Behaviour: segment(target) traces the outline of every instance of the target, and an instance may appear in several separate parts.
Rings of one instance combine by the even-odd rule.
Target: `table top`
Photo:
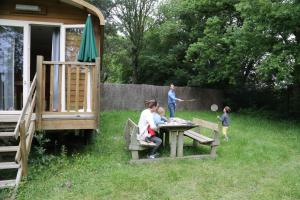
[[[196,125],[190,121],[179,118],[171,118],[170,121],[163,124],[159,124],[158,127],[158,129],[186,129],[186,130],[199,126],[197,125]]]

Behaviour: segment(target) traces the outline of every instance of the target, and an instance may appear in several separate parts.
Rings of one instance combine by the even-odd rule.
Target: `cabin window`
[[[23,27],[4,26],[0,25],[0,110],[21,110],[22,106],[23,82],[23,40],[24,34]]]

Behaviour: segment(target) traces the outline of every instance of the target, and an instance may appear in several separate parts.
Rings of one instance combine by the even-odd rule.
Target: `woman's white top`
[[[157,128],[154,122],[153,115],[150,109],[144,109],[146,110],[142,111],[138,124],[139,130],[139,135],[137,135],[137,139],[140,140],[144,140],[148,135],[147,127],[150,125],[150,128],[154,130]]]

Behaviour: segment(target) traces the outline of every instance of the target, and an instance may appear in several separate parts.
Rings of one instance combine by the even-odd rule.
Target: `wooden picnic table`
[[[191,122],[180,118],[171,118],[169,123],[168,121],[167,123],[158,125],[158,131],[160,132],[165,131],[168,135],[169,133],[170,153],[170,157],[183,157],[183,153],[184,135],[184,131],[191,129],[198,126]]]

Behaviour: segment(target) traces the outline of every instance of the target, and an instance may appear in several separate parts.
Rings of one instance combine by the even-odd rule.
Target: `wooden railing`
[[[20,181],[22,176],[26,176],[27,174],[27,168],[28,156],[30,152],[31,146],[32,141],[35,130],[35,117],[33,113],[35,109],[36,101],[36,88],[37,78],[36,74],[32,82],[27,99],[23,107],[18,121],[14,132],[16,137],[20,139],[19,146],[17,153],[15,158],[18,163],[20,163],[21,168],[20,166],[17,176],[16,183],[18,185]]]
[[[98,75],[96,67],[98,65],[99,59],[97,59],[95,63],[73,62],[44,61],[42,56],[38,56],[37,61],[37,86],[38,96],[37,94],[38,102],[38,111],[43,112],[92,112],[96,110],[97,104],[96,97],[97,99],[97,85]]]

